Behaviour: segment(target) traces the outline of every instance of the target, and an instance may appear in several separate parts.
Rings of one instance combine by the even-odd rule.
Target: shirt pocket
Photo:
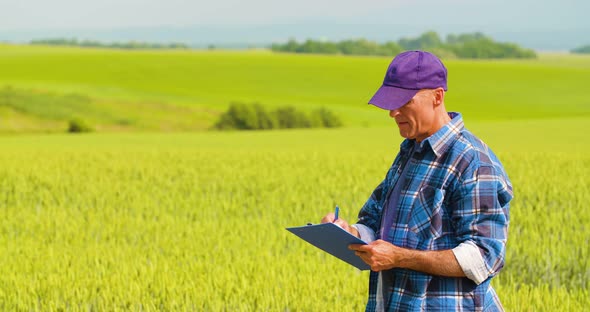
[[[412,209],[410,213],[408,224],[409,229],[419,237],[424,240],[434,239],[441,236],[443,229],[442,218],[443,220],[443,210],[442,208],[444,200],[445,190],[440,189],[429,186],[424,186],[419,191],[417,197],[412,206]]]

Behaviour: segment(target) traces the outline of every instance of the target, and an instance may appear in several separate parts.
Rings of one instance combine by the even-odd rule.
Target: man
[[[512,198],[512,186],[499,160],[485,144],[464,128],[462,117],[459,113],[447,113],[444,102],[447,85],[447,70],[437,56],[421,51],[407,51],[396,56],[389,66],[383,83],[369,103],[388,111],[397,124],[401,136],[405,138],[395,159],[384,180],[374,191],[360,211],[357,223],[351,226],[343,219],[334,220],[334,214],[327,214],[321,222],[333,222],[370,244],[349,246],[371,267],[367,311],[496,311],[504,309],[489,282],[504,266],[509,213],[509,203]]]

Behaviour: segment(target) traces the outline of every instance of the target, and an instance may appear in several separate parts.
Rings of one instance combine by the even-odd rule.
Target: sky
[[[309,24],[317,25],[317,33],[308,36],[322,36],[323,25],[349,25],[342,30],[342,38],[355,25],[378,37],[383,34],[395,30],[401,33],[419,33],[429,30],[458,33],[478,31],[495,34],[515,34],[546,33],[551,34],[590,33],[590,18],[585,17],[590,10],[590,0],[535,1],[529,0],[388,0],[341,0],[337,1],[311,0],[286,1],[280,0],[110,0],[0,0],[0,35],[19,34],[23,37],[35,36],[35,32],[70,33],[85,31],[108,31],[133,28],[186,28],[203,26],[232,28],[239,27],[271,27],[275,25],[290,25],[295,28]],[[334,29],[328,32],[333,35]]]

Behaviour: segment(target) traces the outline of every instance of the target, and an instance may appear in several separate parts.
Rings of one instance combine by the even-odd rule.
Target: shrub
[[[231,103],[228,111],[221,116],[220,119],[215,126],[218,129],[224,130],[231,129],[238,129],[247,130],[258,129],[258,117],[256,112],[251,105],[247,105],[242,103]]]
[[[258,125],[257,129],[270,129],[277,128],[278,126],[276,118],[273,118],[272,114],[268,113],[264,108],[263,106],[257,103],[253,103],[253,108],[256,114]]]
[[[281,107],[277,109],[274,113],[279,128],[307,128],[311,127],[311,122],[309,118],[303,113],[290,106],[284,106],[286,107]]]
[[[321,108],[312,112],[312,120],[318,120],[320,125],[318,126],[322,127],[326,127],[330,128],[343,126],[342,125],[342,123],[340,119],[331,111],[325,108]]]
[[[88,123],[83,120],[78,118],[74,118],[69,121],[69,123],[68,132],[72,133],[76,133],[91,132],[95,130],[88,124]]]
[[[214,129],[223,130],[262,130],[275,129],[298,128],[321,127],[338,127],[343,124],[338,117],[332,112],[324,108],[319,109],[314,111],[309,115],[297,110],[291,106],[286,106],[280,107],[273,111],[267,111],[263,106],[258,103],[247,104],[235,102],[231,103],[227,111],[223,113],[213,127]]]

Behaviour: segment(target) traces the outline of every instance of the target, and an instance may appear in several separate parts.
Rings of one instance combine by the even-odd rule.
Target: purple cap
[[[422,89],[435,89],[441,86],[446,92],[447,88],[447,70],[441,61],[434,55],[428,52],[422,51],[407,51],[397,55],[390,64],[387,71],[382,85],[368,103],[386,110],[394,110],[399,108],[406,104],[414,97],[416,93]]]

